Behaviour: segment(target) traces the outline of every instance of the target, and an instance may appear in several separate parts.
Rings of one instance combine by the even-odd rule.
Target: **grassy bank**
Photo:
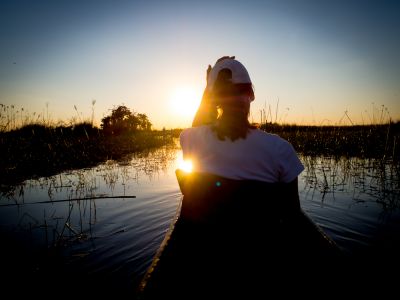
[[[28,125],[16,130],[5,132],[0,132],[0,184],[13,184],[28,178],[51,175],[66,170],[93,166],[109,159],[117,159],[127,154],[171,143],[173,142],[173,134],[168,131],[144,130],[128,131],[118,134],[108,134],[103,130],[88,123],[82,123],[71,126],[50,126],[38,124]]]
[[[300,126],[294,125],[262,124],[261,129],[271,133],[277,134],[291,143],[299,154],[317,156],[334,156],[338,157],[343,156],[350,157],[369,158],[390,159],[399,160],[400,156],[400,122],[392,123],[377,125],[339,126]]]
[[[21,128],[5,132],[0,132],[0,184],[11,184],[20,182],[25,179],[55,174],[70,169],[90,167],[110,159],[118,159],[127,154],[172,143],[174,138],[179,136],[181,130],[127,130],[117,134],[93,126],[89,123],[79,123],[71,126],[52,126],[41,124],[26,125]],[[314,156],[322,156],[372,158],[399,161],[400,155],[400,122],[380,125],[348,126],[307,126],[268,124],[262,124],[261,129],[271,133],[277,134],[291,143],[299,154]]]

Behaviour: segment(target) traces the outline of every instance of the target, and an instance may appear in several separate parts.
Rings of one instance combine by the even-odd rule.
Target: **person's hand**
[[[235,56],[224,56],[220,58],[215,62],[217,63],[225,59],[235,59]]]
[[[210,73],[212,69],[211,65],[208,65],[208,67],[206,73],[206,81],[208,85],[208,78]]]

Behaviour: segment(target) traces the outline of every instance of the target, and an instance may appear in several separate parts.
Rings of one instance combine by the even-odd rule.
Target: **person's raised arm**
[[[205,90],[204,90],[201,102],[199,107],[195,115],[194,119],[192,123],[192,127],[195,127],[209,124],[214,123],[217,117],[217,109],[215,105],[213,105],[211,100],[210,93],[207,86],[206,86]],[[207,72],[206,79],[208,79],[208,76],[211,70],[211,66],[209,65],[207,69]]]
[[[208,78],[211,71],[211,65],[208,65],[206,75],[206,79],[207,85],[204,91],[202,99],[199,107],[195,115],[194,119],[192,123],[192,127],[195,127],[214,123],[217,119],[218,111],[216,106],[213,102],[210,96],[210,92],[208,88]],[[222,60],[230,58],[231,59],[235,59],[235,56],[224,56],[220,58],[215,62],[217,63]]]

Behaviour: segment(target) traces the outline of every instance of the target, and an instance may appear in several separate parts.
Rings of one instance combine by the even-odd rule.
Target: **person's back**
[[[246,138],[242,138],[234,141],[228,139],[220,140],[210,124],[197,127],[193,127],[183,131],[180,138],[185,157],[192,160],[194,171],[216,174],[230,179],[255,180],[267,182],[283,182],[288,183],[294,180],[303,169],[292,146],[285,140],[276,135],[267,133],[257,129],[249,129]]]
[[[296,181],[297,177],[304,168],[297,156],[295,151],[290,143],[276,135],[270,134],[257,129],[249,123],[248,118],[250,110],[250,104],[255,98],[253,87],[250,77],[245,67],[233,57],[221,57],[212,68],[207,69],[207,84],[202,101],[194,119],[192,128],[187,129],[182,132],[180,138],[184,159],[192,160],[193,171],[211,173],[231,179],[256,180],[268,182],[278,182],[289,183]]]

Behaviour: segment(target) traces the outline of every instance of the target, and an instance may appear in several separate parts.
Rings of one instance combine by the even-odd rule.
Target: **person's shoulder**
[[[209,125],[204,125],[200,126],[187,128],[183,130],[182,131],[180,135],[181,139],[187,137],[187,136],[191,136],[196,134],[200,134],[208,131],[211,130]]]
[[[253,142],[264,149],[268,150],[269,151],[274,151],[279,153],[282,152],[282,153],[291,152],[293,148],[292,144],[288,141],[277,134],[269,133],[258,129],[254,129],[252,133],[253,137]]]
[[[193,132],[198,132],[207,131],[211,129],[210,125],[201,125],[203,126],[190,127],[182,130],[181,134],[189,134]]]
[[[289,142],[278,135],[271,133],[258,129],[252,129],[252,134],[253,134],[255,138],[264,140],[271,143],[281,144],[285,144]]]

